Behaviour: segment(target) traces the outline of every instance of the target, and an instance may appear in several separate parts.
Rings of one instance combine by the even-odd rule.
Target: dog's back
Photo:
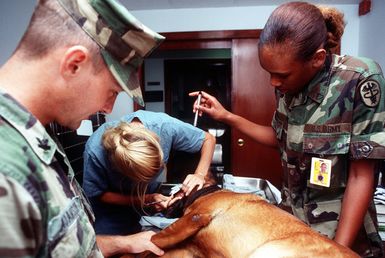
[[[354,252],[319,234],[298,219],[284,211],[268,203],[264,199],[252,194],[243,194],[222,190],[199,198],[190,206],[186,210],[184,216],[164,230],[153,236],[152,241],[160,247],[166,250],[165,257],[247,257],[359,257]]]

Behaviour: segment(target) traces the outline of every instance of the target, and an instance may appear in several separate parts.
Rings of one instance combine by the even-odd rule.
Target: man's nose
[[[114,104],[116,100],[116,96],[115,96],[111,98],[107,100],[107,101],[101,110],[102,113],[110,114],[112,111]]]
[[[281,80],[278,79],[274,77],[271,77],[270,82],[273,87],[280,87],[282,84]]]

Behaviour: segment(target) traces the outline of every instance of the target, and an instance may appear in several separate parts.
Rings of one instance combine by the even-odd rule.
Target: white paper
[[[77,130],[77,134],[81,136],[88,136],[92,135],[93,131],[92,122],[91,120],[82,120],[80,127]]]

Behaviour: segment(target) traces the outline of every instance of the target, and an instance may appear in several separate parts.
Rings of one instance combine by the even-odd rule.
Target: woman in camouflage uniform
[[[276,147],[280,150],[284,175],[284,183],[282,189],[283,205],[289,208],[293,214],[321,233],[352,249],[364,257],[382,257],[383,249],[381,240],[377,231],[376,214],[372,199],[375,182],[375,175],[379,161],[385,157],[384,127],[385,113],[385,82],[380,67],[372,60],[332,54],[330,50],[339,44],[344,28],[343,14],[335,9],[317,7],[306,2],[290,2],[279,6],[270,16],[260,37],[259,48],[260,63],[264,69],[270,73],[270,82],[276,91],[277,107],[272,123],[272,127],[255,124],[224,109],[214,97],[203,92],[200,107],[195,104],[194,108],[232,126],[263,144]],[[321,173],[322,162],[327,169]],[[195,91],[191,96],[198,96]]]

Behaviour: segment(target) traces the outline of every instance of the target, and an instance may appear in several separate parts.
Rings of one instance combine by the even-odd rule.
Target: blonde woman
[[[154,203],[150,207],[158,211],[167,207],[170,202],[170,198],[155,192],[159,183],[165,179],[165,167],[172,149],[194,153],[201,152],[201,158],[193,174],[189,174],[183,182],[183,191],[188,195],[196,185],[200,189],[203,185],[210,166],[215,144],[215,138],[202,130],[165,114],[146,111],[138,111],[123,117],[118,121],[110,122],[103,125],[88,139],[84,154],[84,164],[83,187],[90,201],[96,217],[95,228],[96,232],[103,234],[125,235],[140,231],[139,221],[140,217],[139,211],[143,205]]]

